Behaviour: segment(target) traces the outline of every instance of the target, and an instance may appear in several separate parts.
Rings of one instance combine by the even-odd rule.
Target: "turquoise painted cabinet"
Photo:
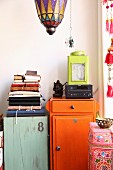
[[[19,117],[18,116],[17,121],[15,117],[4,117],[4,166],[4,170],[48,170],[48,125],[47,116],[38,116],[36,117]]]

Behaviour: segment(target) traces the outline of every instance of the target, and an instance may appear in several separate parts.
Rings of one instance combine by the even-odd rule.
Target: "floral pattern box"
[[[90,126],[88,138],[89,152],[88,157],[89,163],[88,161],[89,166],[88,167],[89,170],[113,170],[113,126],[107,129],[102,129],[99,127],[98,126],[96,122],[90,122]]]

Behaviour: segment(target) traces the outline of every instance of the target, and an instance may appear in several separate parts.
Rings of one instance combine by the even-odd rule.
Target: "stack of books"
[[[42,108],[41,97],[42,97],[41,92],[41,84],[40,86],[41,76],[36,74],[38,73],[35,71],[28,71],[30,70],[26,71],[25,75],[14,75],[14,82],[11,84],[10,89],[8,100],[8,113],[11,113],[9,112],[19,110],[21,112],[38,110]]]

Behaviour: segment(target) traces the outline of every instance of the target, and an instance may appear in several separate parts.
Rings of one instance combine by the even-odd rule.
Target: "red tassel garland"
[[[112,77],[113,73],[113,38],[111,38],[111,44],[107,51],[108,51],[108,52],[105,59],[105,63],[107,64],[108,68],[108,86],[107,93],[107,97],[113,97],[113,84],[112,79],[113,81],[113,75]]]
[[[108,31],[110,31],[109,28],[109,23],[108,14],[109,4],[108,6],[108,1],[105,2],[107,2],[106,9],[106,31],[110,32]]]
[[[107,18],[106,23],[106,31],[110,32],[109,31],[109,20]]]
[[[113,89],[111,85],[108,85],[107,96],[108,97],[113,97]]]
[[[109,52],[106,56],[105,63],[109,64],[113,64],[113,54],[112,54]]]
[[[113,19],[111,19],[110,22],[110,34],[113,34]]]
[[[108,0],[103,0],[103,6],[107,1]]]

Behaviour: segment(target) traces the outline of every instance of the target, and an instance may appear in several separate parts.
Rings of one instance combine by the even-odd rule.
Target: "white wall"
[[[38,18],[35,6],[34,0],[1,0],[0,3],[0,66],[0,112],[6,113],[7,108],[8,104],[7,99],[10,86],[13,81],[14,74],[24,74],[27,69],[36,70],[39,72],[42,78],[41,83],[41,92],[47,100],[53,95],[53,84],[58,78],[64,84],[67,80],[67,57],[72,51],[79,50],[84,50],[86,54],[90,57],[90,72],[89,70],[90,78],[90,83],[94,85],[94,92],[98,86],[98,82],[97,78],[98,72],[98,37],[97,33],[98,31],[97,27],[98,11],[97,13],[98,5],[95,0],[80,0],[78,1],[72,0],[72,35],[75,41],[74,48],[70,48],[65,45],[66,38],[68,38],[70,30],[69,19],[70,18],[69,13],[69,0],[68,1],[66,9],[64,18],[62,22],[58,27],[54,35],[48,35],[45,28],[40,22]],[[94,97],[98,100],[98,92]],[[45,105],[45,103],[42,104]]]

